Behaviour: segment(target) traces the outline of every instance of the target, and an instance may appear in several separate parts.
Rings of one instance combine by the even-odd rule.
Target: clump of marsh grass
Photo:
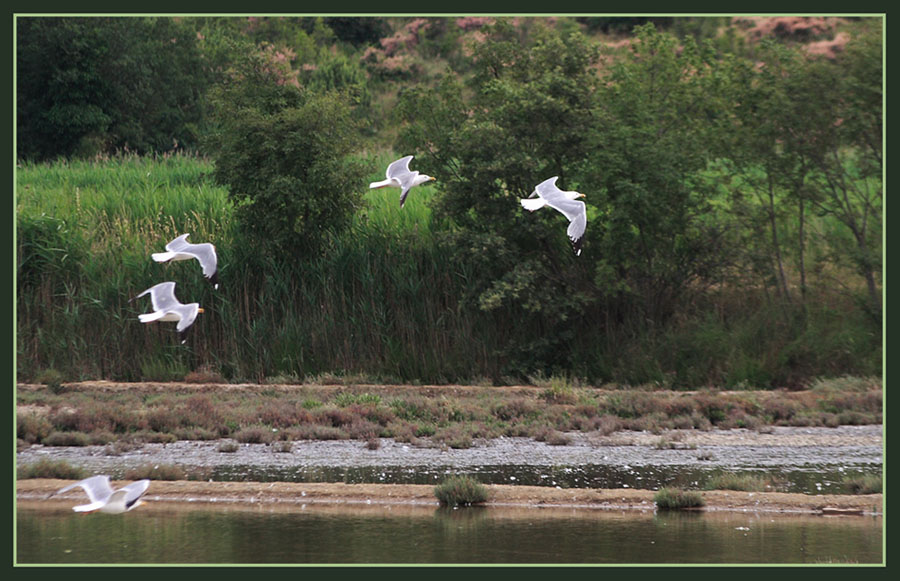
[[[241,443],[261,443],[268,444],[274,440],[274,435],[273,430],[261,427],[248,427],[242,429],[233,435],[234,439]]]
[[[70,432],[54,431],[43,439],[42,443],[47,446],[76,446],[81,447],[91,445],[91,439],[86,433],[75,431]]]
[[[539,397],[548,403],[552,404],[573,405],[578,402],[578,398],[573,388],[566,378],[552,377],[547,388],[541,392]]]
[[[47,478],[70,480],[80,480],[86,477],[87,473],[83,468],[71,465],[66,460],[52,460],[43,458],[38,461],[33,463],[27,464],[17,469],[16,474],[17,479],[24,479]]]
[[[772,479],[762,475],[745,473],[741,474],[737,473],[721,473],[713,476],[706,484],[704,488],[708,490],[733,490],[751,492],[760,492],[775,488],[775,485]]]
[[[693,491],[685,491],[677,489],[662,488],[653,496],[658,509],[663,510],[677,510],[702,507],[706,504],[700,493]]]
[[[881,475],[869,474],[845,477],[844,484],[851,493],[859,495],[869,494],[882,493],[883,489],[883,481]]]
[[[439,502],[443,506],[448,506],[452,507],[463,506],[467,506],[484,503],[488,498],[488,492],[485,486],[470,476],[464,475],[457,475],[448,478],[434,488],[434,493]]]

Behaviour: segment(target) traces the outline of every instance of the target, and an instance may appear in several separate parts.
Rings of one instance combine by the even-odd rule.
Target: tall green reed
[[[786,319],[782,306],[766,301],[763,290],[733,289],[702,295],[665,327],[604,320],[602,304],[591,306],[580,320],[571,322],[571,335],[553,363],[543,363],[541,351],[549,340],[539,317],[478,310],[459,303],[469,271],[441,250],[438,221],[428,205],[440,185],[416,187],[401,210],[397,189],[368,190],[348,230],[333,237],[317,256],[262,256],[237,228],[227,191],[211,182],[211,163],[201,158],[170,156],[161,158],[118,157],[105,160],[25,165],[17,171],[17,369],[20,380],[31,380],[44,370],[57,369],[69,380],[95,378],[128,380],[179,379],[189,371],[211,367],[229,379],[258,380],[275,376],[311,377],[328,373],[363,375],[387,381],[506,381],[540,373],[593,380],[682,388],[706,385],[796,385],[812,375],[879,375],[881,354],[861,313],[840,296],[812,288],[806,305]],[[163,280],[173,280],[181,302],[199,302],[205,309],[191,328],[186,345],[180,345],[172,324],[141,325],[136,317],[150,308],[147,297],[129,302],[138,293]],[[175,236],[189,231],[193,242],[214,242],[219,255],[221,288],[213,291],[195,262],[155,263],[150,257]],[[512,337],[527,337],[535,349],[532,366],[522,365],[522,355],[503,350]],[[376,161],[371,181],[382,179],[384,168],[399,155],[384,151],[366,154]]]

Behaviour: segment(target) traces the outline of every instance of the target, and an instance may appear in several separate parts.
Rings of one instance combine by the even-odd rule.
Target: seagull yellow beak
[[[203,313],[204,311],[204,309],[202,308],[198,308],[198,313]]]
[[[586,197],[585,194],[581,193],[579,193],[579,197]]]

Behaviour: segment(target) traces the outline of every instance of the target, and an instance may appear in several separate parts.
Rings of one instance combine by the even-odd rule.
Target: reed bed
[[[390,379],[447,377],[454,380],[468,374],[477,358],[471,337],[473,322],[457,314],[455,269],[435,248],[431,230],[430,187],[418,188],[401,211],[396,188],[369,191],[348,232],[333,237],[322,257],[275,257],[258,255],[236,227],[226,190],[212,183],[208,160],[175,155],[157,160],[128,156],[109,160],[30,165],[20,168],[17,195],[18,245],[18,372],[23,379],[32,378],[46,369],[58,369],[68,380],[104,377],[128,380],[179,379],[201,367],[220,370],[226,379],[261,380],[268,376],[360,371]],[[184,302],[200,302],[206,311],[193,326],[186,348],[179,345],[169,325],[142,326],[137,320],[145,299],[129,303],[139,292],[163,280],[175,280],[176,294]],[[214,292],[191,263],[156,264],[148,256],[174,237],[188,231],[193,242],[210,241],[218,247],[221,287]],[[390,153],[376,156],[380,168],[392,160]]]
[[[763,290],[726,288],[701,296],[667,326],[641,326],[629,321],[609,324],[599,303],[567,327],[567,337],[546,337],[549,323],[524,309],[484,311],[462,302],[467,282],[477,276],[470,265],[452,260],[441,248],[441,235],[452,228],[430,209],[441,182],[416,188],[401,210],[397,189],[366,190],[348,230],[330,237],[321,254],[306,256],[263,256],[238,228],[227,190],[213,183],[211,161],[188,155],[145,157],[124,155],[103,159],[21,165],[16,176],[17,375],[20,381],[32,381],[50,371],[65,381],[92,379],[166,381],[209,373],[226,381],[265,381],[274,377],[361,376],[380,383],[520,383],[541,374],[558,375],[567,380],[681,388],[801,386],[818,376],[877,376],[881,369],[881,350],[863,313],[846,297],[811,293],[799,323],[785,322],[783,305],[766,302]],[[177,282],[176,295],[184,302],[199,302],[205,309],[181,346],[171,324],[141,325],[136,317],[149,306],[146,298],[128,302],[141,291],[167,279]],[[149,256],[184,231],[196,242],[209,241],[218,246],[221,288],[215,292],[192,261],[158,265]],[[384,168],[400,155],[384,150],[358,153],[374,168],[368,180],[383,180]],[[739,427],[754,427],[739,415],[724,418]],[[569,398],[567,390],[556,387],[546,397]]]

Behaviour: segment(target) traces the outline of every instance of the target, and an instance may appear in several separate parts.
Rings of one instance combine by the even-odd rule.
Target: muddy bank
[[[331,483],[153,481],[145,497],[149,501],[146,508],[152,510],[153,503],[175,503],[207,508],[211,505],[241,505],[276,506],[284,510],[302,510],[307,504],[346,505],[439,506],[430,485],[345,484]],[[706,506],[700,510],[838,515],[882,515],[883,494],[859,495],[814,495],[726,491],[702,491]],[[531,486],[488,485],[489,495],[486,507],[569,508],[651,511],[655,509],[653,498],[655,492],[648,490],[560,489]],[[33,479],[17,481],[17,499],[35,507],[45,504],[49,507],[71,506],[84,500],[83,492],[71,491],[59,496],[48,497],[71,481],[51,479]]]

